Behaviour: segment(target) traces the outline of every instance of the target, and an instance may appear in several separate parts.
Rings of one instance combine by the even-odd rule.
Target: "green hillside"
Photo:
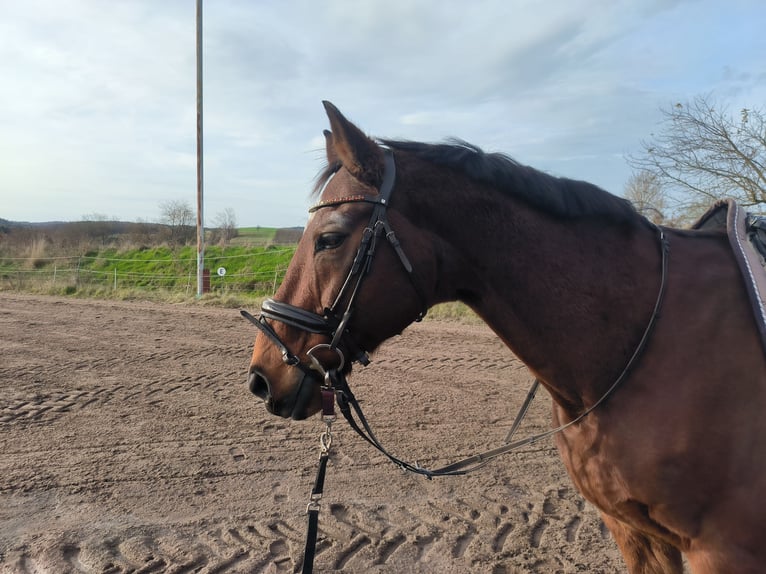
[[[196,292],[197,268],[196,247],[171,248],[163,246],[128,250],[112,248],[87,252],[82,255],[70,256],[24,258],[0,257],[0,289],[39,289],[47,286],[55,290],[70,292],[83,289],[159,289],[173,291]],[[226,247],[210,246],[205,250],[205,268],[211,271],[210,287],[212,291],[233,291],[256,294],[271,294],[280,283],[295,250],[295,246],[235,246]],[[225,269],[225,276],[219,276],[216,272],[220,268]]]

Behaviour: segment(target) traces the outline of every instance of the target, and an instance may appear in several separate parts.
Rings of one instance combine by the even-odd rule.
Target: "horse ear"
[[[340,161],[335,150],[333,142],[333,134],[328,130],[324,130],[323,133],[325,138],[326,150],[328,165],[332,165],[339,161]]]
[[[339,110],[331,103],[327,101],[322,101],[330,123],[332,140],[331,145],[326,132],[328,155],[328,160],[339,160],[346,169],[356,178],[363,182],[376,187],[381,183],[384,165],[383,152],[376,142],[369,138],[358,128],[343,116]]]

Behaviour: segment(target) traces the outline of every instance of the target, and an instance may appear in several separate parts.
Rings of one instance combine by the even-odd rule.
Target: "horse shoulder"
[[[714,546],[725,540],[733,546],[761,552],[759,534],[766,525],[766,503],[760,494],[766,489],[766,425],[766,360],[739,272],[723,237],[680,233],[670,237],[671,258],[667,293],[660,320],[644,355],[630,377],[595,415],[560,436],[557,443],[570,476],[583,495],[603,511],[632,526],[683,549]],[[554,419],[563,417],[563,410],[554,408]]]

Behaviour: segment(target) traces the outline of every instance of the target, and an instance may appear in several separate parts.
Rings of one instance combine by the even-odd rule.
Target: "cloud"
[[[545,5],[531,0],[423,1],[395,0],[360,2],[347,0],[266,2],[219,0],[204,2],[204,31],[206,211],[211,214],[233,206],[242,225],[299,225],[305,220],[308,192],[323,155],[321,132],[327,124],[319,101],[327,98],[372,135],[432,141],[456,136],[555,173],[588,179],[619,193],[630,169],[619,158],[648,136],[662,104],[713,90],[739,105],[754,105],[763,100],[766,85],[761,58],[766,47],[761,28],[766,9],[755,0],[733,0],[724,6],[716,2],[573,0]],[[194,198],[196,182],[194,3],[126,0],[106,4],[96,0],[4,2],[0,31],[0,74],[5,80],[0,85],[0,171],[3,199],[1,217],[21,219],[79,218],[82,213],[120,213],[127,219],[157,217],[160,199]]]

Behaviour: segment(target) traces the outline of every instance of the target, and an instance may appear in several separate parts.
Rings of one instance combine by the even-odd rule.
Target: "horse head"
[[[269,411],[280,416],[303,420],[321,409],[320,387],[324,374],[332,368],[348,374],[354,361],[366,364],[368,352],[424,314],[429,302],[427,287],[435,275],[432,249],[425,234],[408,218],[405,188],[397,174],[393,153],[369,138],[328,102],[323,102],[332,128],[324,132],[328,165],[318,181],[319,202],[311,208],[308,222],[282,284],[272,299],[264,301],[259,319],[251,318],[261,331],[256,338],[248,378],[250,390],[264,400]]]

